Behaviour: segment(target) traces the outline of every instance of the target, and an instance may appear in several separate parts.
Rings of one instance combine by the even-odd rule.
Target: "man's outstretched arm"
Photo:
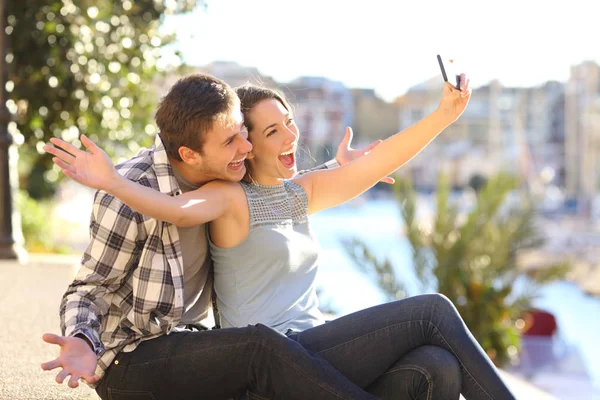
[[[74,280],[69,286],[61,301],[60,316],[62,336],[51,334],[44,334],[43,341],[60,346],[60,354],[56,359],[42,364],[42,369],[49,370],[62,367],[56,378],[59,384],[70,374],[69,387],[77,387],[80,377],[90,384],[96,383],[99,377],[95,375],[98,359],[105,349],[100,339],[102,320],[109,317],[109,307],[115,292],[122,283],[130,267],[137,262],[136,242],[139,238],[138,215],[117,199],[103,192],[96,192],[90,227],[91,240],[82,260],[82,264]]]

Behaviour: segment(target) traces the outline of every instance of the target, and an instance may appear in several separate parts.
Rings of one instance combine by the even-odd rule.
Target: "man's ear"
[[[179,155],[184,163],[189,164],[197,164],[201,157],[199,153],[185,146],[179,146],[178,151]]]

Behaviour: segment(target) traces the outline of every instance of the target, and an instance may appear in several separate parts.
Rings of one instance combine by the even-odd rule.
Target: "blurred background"
[[[157,132],[153,117],[158,100],[182,76],[196,72],[208,72],[235,87],[248,81],[282,89],[293,105],[301,135],[301,167],[313,166],[333,158],[346,126],[353,126],[355,149],[405,129],[437,107],[443,83],[435,55],[439,53],[469,75],[473,92],[469,107],[460,119],[395,174],[396,185],[379,184],[367,194],[347,204],[314,216],[311,222],[321,245],[319,290],[322,307],[334,317],[387,301],[427,292],[442,292],[454,302],[471,330],[495,363],[513,378],[544,391],[552,399],[600,399],[600,57],[593,6],[582,0],[555,3],[511,0],[493,4],[473,1],[441,2],[224,0],[3,0],[0,53],[0,258],[24,262],[34,254],[80,254],[86,247],[93,192],[63,178],[41,146],[53,135],[79,145],[78,136],[85,132],[118,162],[151,145]]]

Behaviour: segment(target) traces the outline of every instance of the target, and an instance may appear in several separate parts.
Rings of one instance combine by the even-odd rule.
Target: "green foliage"
[[[33,198],[42,198],[53,194],[59,175],[52,167],[51,157],[41,152],[41,145],[54,135],[79,145],[77,138],[82,133],[87,134],[113,157],[126,157],[141,147],[151,145],[155,130],[152,119],[157,99],[151,87],[152,81],[160,71],[157,66],[161,48],[175,39],[158,34],[161,18],[168,13],[186,12],[196,6],[197,0],[173,0],[164,2],[157,0],[21,0],[6,2],[10,101],[6,104],[15,118],[16,126],[11,126],[10,130],[19,146],[21,184]]]
[[[55,239],[52,215],[52,204],[48,201],[37,201],[28,196],[27,191],[20,191],[17,199],[17,203],[21,217],[22,231],[25,241],[25,247],[28,252],[59,253],[67,253],[71,250],[67,246],[61,245],[57,245]]]
[[[434,290],[447,296],[456,306],[467,325],[482,346],[499,366],[509,361],[510,348],[519,349],[519,332],[514,323],[529,308],[539,285],[563,277],[569,266],[565,263],[553,263],[536,272],[527,272],[519,265],[518,255],[521,251],[541,246],[543,241],[535,225],[535,212],[525,199],[515,197],[518,181],[511,176],[500,174],[491,179],[480,188],[474,207],[466,212],[461,212],[457,203],[451,201],[451,190],[444,176],[440,176],[436,200],[436,211],[430,223],[417,219],[417,198],[415,190],[408,181],[398,182],[395,187],[398,201],[401,205],[406,227],[406,237],[411,245],[415,273],[422,286],[421,291]],[[385,273],[395,277],[389,261],[379,261],[362,245],[363,257],[354,261],[363,263],[363,267],[378,274]],[[380,280],[379,284],[392,298],[395,294],[389,282],[382,286]],[[520,282],[522,286],[519,291],[513,286],[515,282]],[[352,256],[357,251],[355,247],[349,252]]]

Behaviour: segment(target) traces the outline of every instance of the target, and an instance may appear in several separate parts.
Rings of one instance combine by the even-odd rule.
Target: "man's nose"
[[[253,147],[252,145],[247,139],[243,138],[242,137],[243,143],[240,149],[243,149],[244,150],[239,152],[241,153],[247,153],[251,151]]]

